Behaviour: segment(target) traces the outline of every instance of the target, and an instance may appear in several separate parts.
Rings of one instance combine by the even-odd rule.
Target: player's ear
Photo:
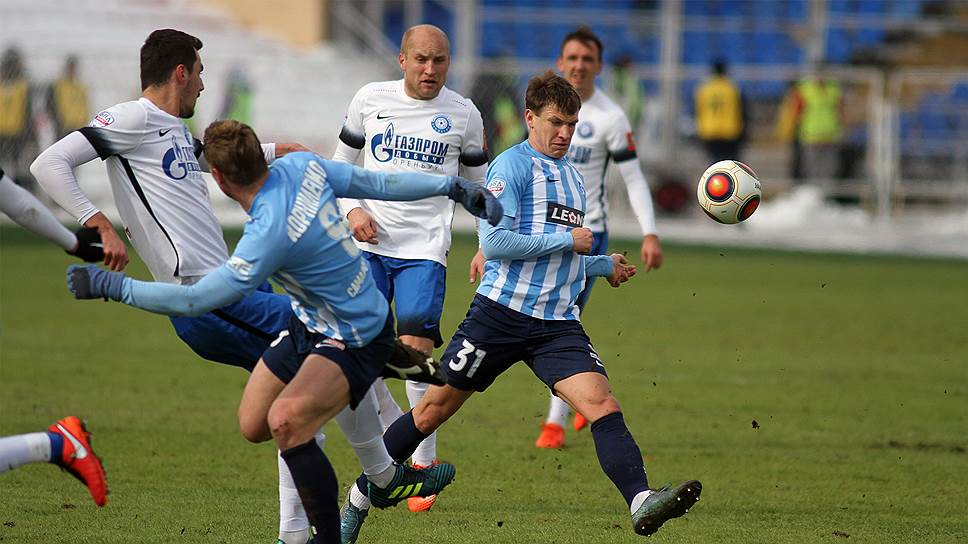
[[[404,64],[406,57],[405,52],[401,51],[398,55],[398,60],[401,70],[404,70]]]
[[[533,111],[529,109],[525,109],[525,117],[526,123],[529,129],[533,129],[533,126],[535,115]]]
[[[561,55],[559,53],[559,57],[556,60],[556,66],[559,73],[563,73],[563,59]]]

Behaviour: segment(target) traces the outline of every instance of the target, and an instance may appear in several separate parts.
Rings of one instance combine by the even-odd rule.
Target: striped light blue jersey
[[[374,338],[384,327],[388,313],[387,300],[378,290],[366,262],[353,242],[337,206],[336,197],[345,195],[354,175],[354,167],[346,164],[322,160],[312,153],[292,153],[273,162],[267,180],[255,198],[249,212],[251,219],[245,225],[243,235],[230,259],[217,270],[223,280],[240,292],[249,292],[270,276],[291,296],[293,311],[308,329],[342,341],[352,347],[360,347]]]
[[[538,152],[526,141],[504,151],[489,166],[486,179],[487,187],[503,204],[505,218],[513,218],[509,230],[518,234],[532,236],[568,232],[583,225],[586,202],[584,183],[581,174],[567,159],[556,160]],[[570,249],[551,253],[539,257],[517,260],[487,260],[483,277],[477,293],[518,312],[543,320],[577,320],[580,313],[575,301],[583,289],[586,281],[585,259]],[[482,222],[482,231],[488,226]]]

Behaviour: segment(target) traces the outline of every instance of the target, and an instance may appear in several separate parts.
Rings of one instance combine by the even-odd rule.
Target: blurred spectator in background
[[[610,94],[627,115],[630,125],[634,131],[639,128],[642,119],[644,100],[641,83],[635,73],[632,58],[626,54],[622,54],[616,61],[612,69],[612,84]]]
[[[511,147],[526,139],[525,126],[522,121],[523,113],[517,105],[522,102],[517,84],[516,72],[511,55],[505,55],[497,60],[501,67],[499,73],[478,73],[470,93],[470,98],[482,113],[485,132],[492,157]]]
[[[47,101],[48,110],[56,132],[56,139],[62,138],[71,132],[86,125],[91,119],[86,86],[80,81],[78,74],[78,58],[74,55],[70,55],[66,59],[63,71],[59,78],[51,84]]]
[[[251,125],[251,114],[253,93],[249,79],[241,67],[236,66],[229,73],[228,82],[219,114],[218,119],[233,119]]]
[[[799,131],[797,115],[798,100],[797,91],[797,81],[789,81],[787,89],[779,106],[775,131],[776,138],[781,142],[790,143],[790,150],[789,175],[792,180],[802,180],[802,154],[799,137]]]
[[[5,50],[0,61],[0,168],[4,168],[9,176],[22,186],[28,187],[32,185],[28,172],[28,157],[25,157],[25,150],[34,138],[34,133],[31,113],[30,86],[20,52],[14,46]]]
[[[727,64],[721,60],[715,60],[712,65],[713,75],[697,88],[695,96],[697,135],[703,143],[712,163],[727,159],[740,160],[741,145],[745,137],[746,129],[746,110],[740,88],[727,76]]]
[[[833,179],[838,171],[840,153],[839,148],[843,132],[843,95],[839,83],[819,75],[809,75],[798,82],[793,96],[795,112],[794,116],[802,151],[802,169],[803,177],[809,179]]]

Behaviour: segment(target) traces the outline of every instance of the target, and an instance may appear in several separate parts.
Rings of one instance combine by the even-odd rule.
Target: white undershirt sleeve
[[[30,170],[39,183],[57,204],[83,224],[99,211],[81,190],[73,169],[98,157],[98,153],[85,136],[76,131],[71,133],[52,145],[39,155],[31,165]]]
[[[341,141],[338,141],[336,149],[332,157],[333,161],[346,163],[355,166],[363,149],[355,149]],[[362,205],[359,199],[343,198],[339,198],[338,202],[343,218],[352,210]]]
[[[657,234],[652,197],[644,175],[639,164],[638,160],[628,160],[617,163],[619,170],[626,185],[630,205],[640,225],[643,235]]]

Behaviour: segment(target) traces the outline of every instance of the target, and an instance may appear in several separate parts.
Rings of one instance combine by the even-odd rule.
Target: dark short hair
[[[169,78],[173,70],[180,64],[192,69],[196,60],[196,51],[200,50],[203,44],[200,39],[178,30],[170,29],[160,29],[152,32],[147,38],[140,51],[141,83],[142,91],[151,86],[165,83]]]
[[[577,41],[588,47],[595,46],[598,52],[598,59],[601,63],[603,56],[603,46],[601,41],[592,31],[590,27],[586,26],[580,26],[579,28],[567,34],[562,41],[559,52],[560,57],[566,44],[571,41]]]
[[[536,76],[530,79],[527,88],[525,100],[525,107],[537,115],[539,115],[544,107],[551,105],[555,106],[560,112],[570,115],[578,112],[581,106],[581,99],[574,87],[565,79],[548,70],[540,76]]]
[[[267,163],[259,140],[253,129],[246,124],[233,120],[222,120],[211,123],[206,129],[203,136],[204,156],[210,167],[217,169],[235,185],[250,185],[259,179],[267,170]]]

